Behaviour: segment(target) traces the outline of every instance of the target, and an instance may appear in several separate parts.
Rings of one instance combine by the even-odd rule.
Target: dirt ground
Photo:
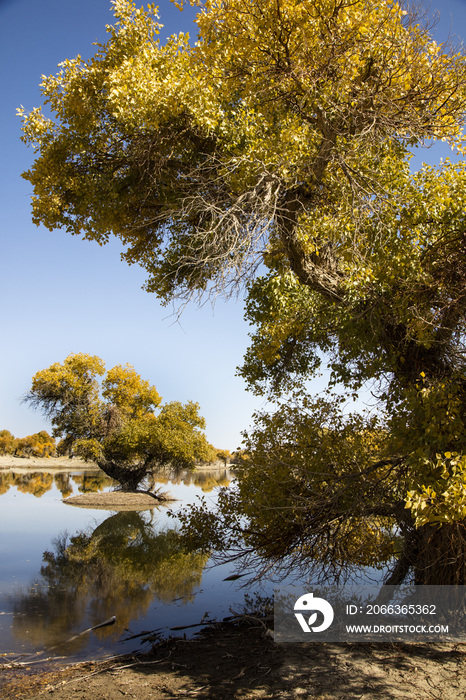
[[[53,700],[119,700],[124,697],[140,700],[166,700],[174,698],[197,698],[201,700],[250,700],[261,698],[290,700],[305,698],[320,700],[367,700],[391,698],[409,700],[456,700],[466,698],[466,645],[400,644],[275,644],[262,620],[238,623],[208,629],[192,641],[180,637],[157,643],[149,654],[120,657],[101,662],[77,664],[66,668],[38,672],[27,668],[9,668],[5,662],[0,673],[0,696],[6,700],[24,700],[41,697]]]
[[[127,492],[117,491],[113,492],[86,493],[66,498],[63,502],[68,505],[94,509],[100,509],[116,511],[129,511],[151,509],[175,500],[166,492],[162,495],[160,500],[156,495],[152,495],[146,492]]]

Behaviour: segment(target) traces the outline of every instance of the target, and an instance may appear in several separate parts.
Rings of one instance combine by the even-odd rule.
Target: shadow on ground
[[[201,700],[251,700],[255,698],[285,699],[308,698],[323,700],[382,700],[390,698],[409,700],[456,700],[466,697],[466,645],[400,644],[275,644],[262,622],[249,620],[240,624],[230,624],[208,629],[194,640],[173,639],[156,644],[150,653],[109,660],[103,663],[81,664],[67,670],[43,672],[28,676],[25,669],[21,678],[13,673],[0,690],[2,698],[16,700],[45,696],[51,700],[81,700],[91,697],[95,700],[120,700],[124,696],[141,700],[167,700],[173,698],[192,697]]]

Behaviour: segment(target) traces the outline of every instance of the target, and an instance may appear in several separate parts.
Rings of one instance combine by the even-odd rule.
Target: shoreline
[[[33,457],[29,458],[25,457],[18,457],[11,455],[0,455],[0,470],[22,470],[26,471],[37,470],[49,471],[58,470],[88,470],[99,471],[99,467],[93,463],[85,461],[79,457],[74,457],[71,459],[67,457],[51,457],[45,458]]]
[[[32,457],[18,457],[11,455],[0,455],[0,470],[24,470],[25,472],[33,470],[40,471],[67,470],[67,471],[84,470],[101,471],[99,467],[92,462],[87,462],[79,457],[67,458],[69,457],[50,457],[46,458]],[[221,461],[209,464],[196,464],[192,472],[203,471],[233,470],[236,466],[232,464],[225,464]]]
[[[177,637],[157,641],[156,634],[150,651],[44,669],[21,668],[6,664],[0,686],[2,697],[9,700],[28,700],[44,694],[51,700],[80,700],[84,697],[91,697],[95,700],[115,700],[123,695],[144,700],[169,700],[175,697],[194,697],[205,700],[295,700],[300,697],[315,700],[410,700],[428,699],[457,700],[466,692],[466,653],[463,645],[408,643],[357,644],[339,643],[328,644],[315,642],[279,644],[273,641],[268,621],[254,615],[241,616],[236,622],[214,624],[192,639]]]

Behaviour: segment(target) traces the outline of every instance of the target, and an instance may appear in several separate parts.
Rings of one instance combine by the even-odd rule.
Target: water
[[[168,517],[168,509],[174,512],[204,495],[214,506],[216,497],[216,485],[227,485],[233,476],[227,469],[185,475],[177,480],[166,479],[157,484],[169,491],[175,502],[146,511],[116,512],[73,507],[62,503],[62,498],[89,490],[113,490],[114,484],[100,472],[65,471],[61,472],[0,472],[0,651],[7,659],[32,660],[52,657],[64,657],[68,660],[81,660],[143,649],[158,636],[195,633],[200,627],[177,631],[170,628],[197,624],[202,620],[220,619],[241,608],[245,592],[238,583],[223,580],[233,573],[233,564],[212,567],[207,557],[197,553],[187,554],[180,549],[176,531],[176,518]],[[90,632],[84,631],[113,617],[116,623]]]

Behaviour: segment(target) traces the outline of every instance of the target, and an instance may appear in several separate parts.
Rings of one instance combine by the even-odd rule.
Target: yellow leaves
[[[137,7],[135,3],[128,0],[110,0],[113,7],[113,12],[122,30],[127,30],[133,26],[146,30],[149,29],[149,35],[151,38],[153,33],[158,33],[161,26],[156,22],[152,21],[152,17],[158,17],[158,7],[154,3],[150,3],[146,6],[146,10]],[[113,28],[109,27],[110,31],[113,32]]]
[[[416,527],[420,527],[428,523],[462,521],[466,516],[466,456],[455,452],[446,451],[443,456],[437,453],[435,463],[428,460],[411,460],[411,466],[417,465],[412,472],[412,483],[417,486],[407,491],[405,508],[411,510]]]
[[[205,291],[211,280],[242,279],[251,255],[264,250],[263,240],[277,225],[282,197],[294,191],[303,214],[299,234],[304,254],[313,256],[322,268],[331,244],[342,276],[349,280],[346,290],[355,299],[365,296],[368,290],[390,291],[399,279],[419,281],[424,238],[410,221],[399,219],[400,203],[414,194],[408,171],[405,135],[416,143],[444,128],[443,136],[454,133],[459,110],[450,106],[449,80],[458,75],[455,62],[436,68],[439,83],[427,90],[434,64],[442,55],[425,37],[402,25],[400,5],[364,0],[336,3],[331,0],[237,0],[203,3],[197,19],[201,32],[194,48],[186,35],[172,36],[161,46],[156,8],[138,9],[132,1],[115,1],[116,26],[109,28],[109,39],[89,62],[79,58],[62,62],[59,75],[43,79],[42,93],[58,123],[45,120],[38,110],[24,117],[24,139],[39,146],[40,156],[26,177],[34,186],[34,220],[52,228],[60,226],[103,244],[114,233],[130,248],[124,259],[146,266],[152,276],[148,287],[166,298],[180,289]],[[462,198],[449,193],[446,180],[434,194],[439,210]],[[426,325],[412,328],[412,335],[428,342]],[[206,249],[214,265],[196,259],[197,253]],[[274,185],[266,197],[259,184],[266,180]],[[208,243],[186,244],[189,235]],[[193,257],[195,264],[178,265],[180,259]],[[226,244],[232,231],[239,243]]]
[[[151,386],[147,380],[143,380],[130,364],[124,366],[118,365],[109,370],[102,384],[103,391],[102,393],[103,397],[133,418],[140,418],[145,414],[149,413],[161,403],[161,398],[156,390],[155,386]]]
[[[103,361],[99,357],[81,353],[68,355],[63,364],[55,363],[47,369],[39,371],[33,376],[32,387],[34,391],[46,390],[48,386],[59,389],[64,386],[72,387],[74,391],[82,388],[87,390],[96,375],[102,375],[105,369]]]
[[[185,34],[171,37],[163,47],[153,42],[146,42],[137,52],[122,61],[109,72],[107,78],[109,93],[109,108],[115,117],[127,126],[138,130],[142,128],[157,129],[166,122],[188,112],[201,128],[209,132],[217,127],[221,114],[214,90],[190,57],[189,36]]]
[[[76,440],[73,444],[73,450],[76,454],[80,456],[85,460],[90,462],[94,461],[96,462],[102,458],[102,447],[100,443],[94,438],[89,439],[80,439]]]
[[[379,77],[382,70],[388,73],[384,86],[384,97],[397,101],[417,83],[424,85],[426,78],[423,72],[432,73],[431,64],[439,52],[439,48],[413,29],[406,29],[401,22],[402,13],[398,4],[367,2],[341,4],[336,11],[333,3],[321,2],[318,10],[312,2],[285,0],[278,5],[274,2],[233,0],[227,4],[210,3],[198,17],[200,40],[197,45],[200,61],[217,73],[224,72],[228,77],[229,88],[241,87],[242,93],[280,95],[297,93],[300,97],[315,101],[320,110],[341,109],[346,102],[358,110],[367,96],[372,66],[374,77]],[[426,53],[430,58],[430,63],[422,64]],[[289,72],[281,68],[287,65],[291,67]],[[333,72],[326,71],[330,64]]]
[[[196,460],[214,461],[215,451],[201,431],[205,426],[205,420],[199,413],[199,404],[172,402],[162,407],[156,417],[153,410],[161,404],[161,398],[155,388],[137,374],[131,365],[118,365],[109,370],[101,385],[104,402],[99,395],[99,385],[95,377],[105,372],[103,361],[96,356],[78,354],[69,356],[62,364],[57,363],[35,374],[27,401],[39,408],[51,419],[55,435],[63,435],[67,446],[85,458],[96,462],[113,477],[134,487],[150,469],[169,463],[175,466],[192,467]],[[45,433],[38,436],[48,446],[49,436]]]
[[[23,123],[22,130],[23,134],[21,138],[24,142],[38,150],[43,143],[54,130],[54,124],[51,119],[44,117],[41,108],[34,108],[30,113],[25,113],[24,106],[17,110],[17,115],[22,119]]]

